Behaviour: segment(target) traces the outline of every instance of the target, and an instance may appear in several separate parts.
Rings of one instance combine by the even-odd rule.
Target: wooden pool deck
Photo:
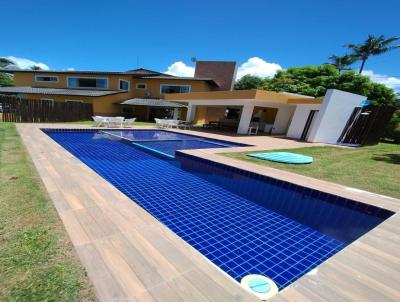
[[[242,289],[240,285],[179,237],[96,173],[43,133],[40,128],[94,128],[73,124],[18,124],[17,128],[41,178],[61,218],[81,261],[93,283],[100,301],[259,301],[256,297]],[[400,217],[396,214],[322,264],[311,274],[304,276],[282,291],[270,301],[400,301]],[[186,153],[321,190],[375,205],[398,212],[400,205],[400,200],[365,192],[291,173],[220,156],[221,149],[186,150]],[[294,148],[311,144],[270,137],[231,137],[206,133],[183,131],[186,133],[250,144],[256,146],[225,149],[238,151],[282,148]]]

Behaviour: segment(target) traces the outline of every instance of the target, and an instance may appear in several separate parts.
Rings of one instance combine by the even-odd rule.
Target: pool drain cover
[[[278,288],[274,281],[264,276],[260,275],[246,275],[241,281],[241,285],[247,290],[254,294],[259,298],[262,300],[266,300],[272,297],[277,293],[278,293]]]

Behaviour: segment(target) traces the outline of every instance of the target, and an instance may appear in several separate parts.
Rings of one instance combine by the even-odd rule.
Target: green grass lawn
[[[249,152],[233,153],[222,153],[228,157],[239,159],[269,167],[285,170],[312,177],[319,179],[333,182],[352,187],[398,198],[400,198],[400,145],[382,143],[374,146],[358,148],[322,147],[310,147],[286,150],[273,150],[276,151],[284,151],[298,153],[314,157],[314,163],[307,165],[298,165],[277,163],[253,158],[246,156]]]
[[[74,251],[67,235],[53,205],[49,199],[23,145],[14,125],[10,123],[0,123],[0,301],[97,301],[94,291]]]

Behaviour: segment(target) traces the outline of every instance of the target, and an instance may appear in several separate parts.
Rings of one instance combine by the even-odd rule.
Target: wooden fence
[[[360,145],[364,146],[367,145],[373,145],[379,143],[380,139],[383,135],[386,127],[395,110],[395,107],[387,105],[375,106],[370,105],[365,107],[359,107],[355,108],[346,125],[337,143]]]
[[[91,119],[93,112],[92,104],[73,102],[60,102],[49,100],[37,100],[25,99],[14,96],[4,95],[0,95],[0,117],[3,122],[31,122],[36,123],[55,122],[59,122],[82,121]]]

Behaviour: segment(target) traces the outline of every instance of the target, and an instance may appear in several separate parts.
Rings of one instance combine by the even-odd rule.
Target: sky
[[[261,76],[273,76],[276,71],[294,66],[317,65],[328,61],[328,57],[333,54],[342,55],[347,51],[343,45],[350,43],[359,43],[365,40],[368,34],[391,36],[400,36],[400,23],[398,17],[400,0],[332,0],[328,1],[314,0],[246,0],[158,1],[152,0],[140,1],[116,0],[112,1],[92,0],[44,1],[0,0],[2,14],[2,31],[0,41],[0,57],[10,57],[22,68],[35,64],[45,69],[60,70],[94,70],[123,71],[140,67],[187,76],[193,75],[193,57],[199,60],[230,60],[238,62],[238,78],[248,73]],[[400,48],[390,53],[369,59],[365,68],[365,74],[400,91]]]

